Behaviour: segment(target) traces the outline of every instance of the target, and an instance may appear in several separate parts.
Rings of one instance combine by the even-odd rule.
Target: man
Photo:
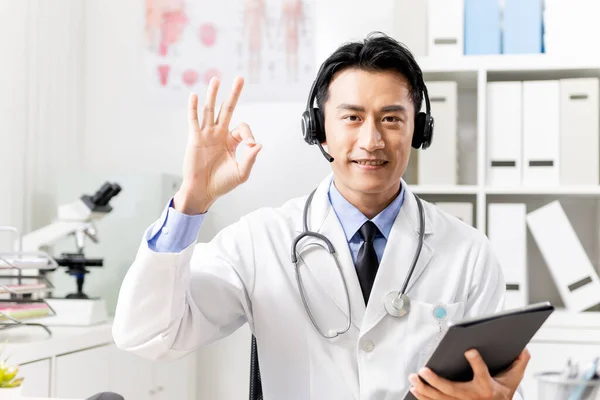
[[[343,45],[324,62],[314,85],[322,135],[318,144],[326,146],[333,173],[320,184],[313,195],[291,200],[281,207],[259,209],[222,230],[210,243],[195,244],[203,217],[218,198],[247,180],[260,148],[247,124],[229,131],[228,126],[243,84],[241,78],[235,81],[231,94],[215,118],[215,102],[219,81],[211,80],[199,122],[197,96],[189,97],[189,140],[184,158],[183,183],[158,221],[146,231],[136,259],[124,279],[117,307],[113,332],[118,347],[155,359],[176,358],[232,333],[247,321],[258,343],[263,390],[266,399],[401,399],[410,390],[417,399],[504,399],[521,398],[516,392],[529,359],[527,349],[504,374],[492,378],[476,350],[466,354],[475,374],[473,381],[463,383],[449,382],[420,367],[439,339],[448,319],[459,319],[496,312],[503,308],[504,280],[487,238],[479,231],[423,201],[419,202],[402,179],[417,132],[422,137],[423,121],[415,125],[425,89],[421,71],[407,48],[385,35],[370,35],[365,41]],[[387,313],[383,301],[389,293],[400,289],[411,269],[415,252],[420,254],[403,292],[411,298],[409,314],[397,317]],[[236,162],[235,151],[241,141],[250,145],[244,159]],[[300,238],[306,230],[318,233]],[[416,373],[431,385],[424,385]],[[329,255],[329,244],[336,251]]]

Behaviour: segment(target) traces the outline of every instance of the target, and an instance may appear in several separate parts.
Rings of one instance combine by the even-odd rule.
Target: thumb
[[[240,175],[241,181],[244,182],[247,180],[254,164],[257,156],[262,147],[262,144],[255,144],[250,146],[247,152],[243,155],[238,163],[238,168]]]
[[[522,375],[525,371],[531,357],[530,353],[526,347],[520,354],[518,358],[513,362],[507,370],[498,375],[501,376],[505,376],[509,374],[513,374]]]

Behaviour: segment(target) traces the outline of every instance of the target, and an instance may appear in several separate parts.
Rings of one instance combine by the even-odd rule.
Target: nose
[[[375,150],[382,149],[385,145],[380,131],[378,128],[376,123],[372,122],[368,122],[363,124],[362,125],[359,134],[359,146],[363,149],[371,152]]]

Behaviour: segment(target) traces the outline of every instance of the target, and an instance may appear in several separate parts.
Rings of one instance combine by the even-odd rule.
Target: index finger
[[[487,366],[478,351],[474,349],[471,349],[467,351],[466,350],[465,355],[468,360],[469,364],[470,364],[474,374],[474,379],[478,377],[481,378],[488,379],[491,377]]]
[[[233,84],[231,93],[226,102],[222,106],[217,117],[216,123],[224,126],[228,126],[240,95],[244,84],[243,78],[238,76],[235,79]]]
[[[529,362],[531,357],[530,353],[526,347],[520,354],[516,360],[504,371],[499,375],[506,375],[516,370],[519,375],[524,373]]]
[[[188,118],[189,122],[194,130],[198,130],[199,128],[199,124],[197,112],[198,96],[194,93],[190,93],[190,95],[188,101]]]
[[[461,388],[465,384],[461,382],[454,382],[439,376],[437,374],[427,367],[422,367],[418,375],[424,379],[428,384],[439,391],[445,395],[453,397],[458,397]]]

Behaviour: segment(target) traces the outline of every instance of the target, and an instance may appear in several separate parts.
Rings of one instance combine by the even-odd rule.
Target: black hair
[[[368,71],[395,71],[402,75],[408,80],[410,87],[410,96],[415,108],[415,116],[421,109],[423,98],[424,83],[421,70],[409,49],[404,45],[391,37],[380,32],[370,32],[363,41],[346,43],[341,46],[324,61],[321,67],[320,72],[315,83],[317,105],[323,117],[324,105],[328,98],[328,91],[330,83],[336,73],[349,68],[356,68]]]

